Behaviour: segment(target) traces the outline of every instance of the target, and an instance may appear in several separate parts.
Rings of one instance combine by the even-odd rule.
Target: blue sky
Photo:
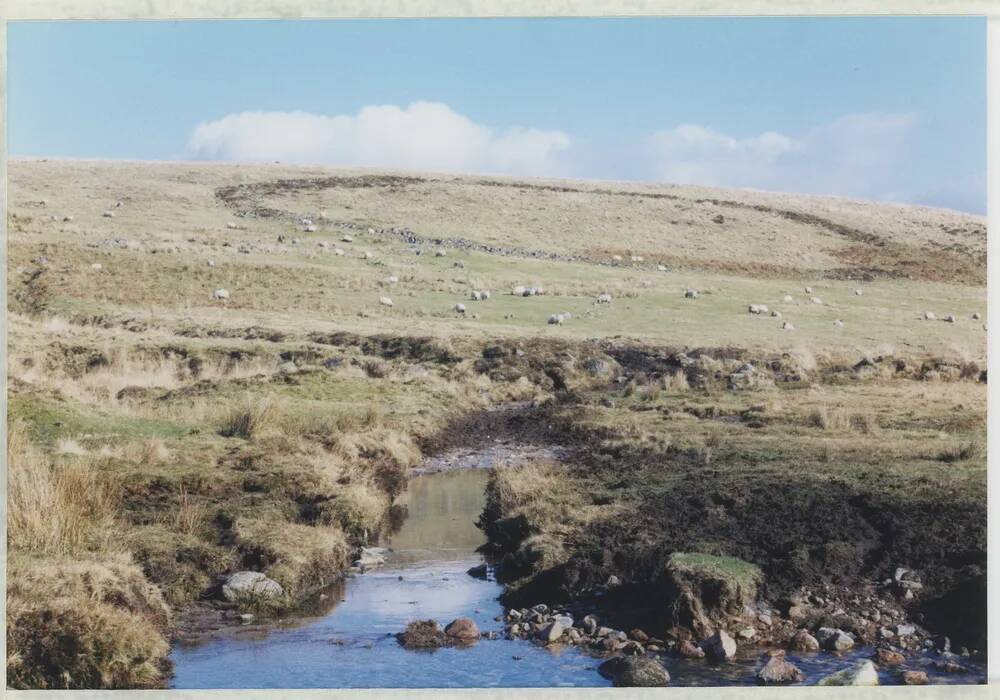
[[[550,176],[651,180],[808,192],[920,203],[985,212],[986,134],[985,20],[973,18],[662,19],[268,21],[11,23],[8,27],[8,144],[13,156],[249,160],[265,160]]]

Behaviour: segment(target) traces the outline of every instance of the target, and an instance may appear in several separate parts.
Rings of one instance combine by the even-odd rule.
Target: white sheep
[[[387,307],[393,307],[393,301],[388,297],[382,296],[379,300],[380,304]]]
[[[223,288],[217,288],[213,293],[213,298],[216,300],[227,300],[231,297],[229,291]]]
[[[611,295],[607,293],[602,293],[596,298],[596,303],[601,304],[607,304],[611,303],[612,299]]]

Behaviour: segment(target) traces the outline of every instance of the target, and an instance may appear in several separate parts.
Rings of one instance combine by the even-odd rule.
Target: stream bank
[[[492,577],[475,578],[467,570],[485,563],[478,551],[487,540],[475,523],[483,511],[491,467],[560,453],[533,445],[519,445],[502,439],[483,450],[457,449],[428,460],[401,499],[408,515],[399,530],[384,542],[390,550],[384,567],[351,576],[327,591],[326,608],[311,616],[218,630],[174,646],[174,688],[551,687],[612,685],[597,669],[613,654],[585,646],[562,643],[543,645],[532,634],[523,636],[511,633],[510,612],[498,601],[505,588]],[[646,654],[661,661],[669,671],[672,685],[754,685],[757,672],[767,660],[767,648],[741,644],[735,657],[723,663],[681,657],[669,649]],[[401,647],[394,636],[414,620],[434,619],[442,626],[459,617],[471,618],[484,636],[475,645],[412,652]],[[786,658],[804,672],[807,685],[874,655],[873,647],[861,644],[846,652],[789,652]],[[923,652],[907,657],[905,669],[927,672],[932,683],[980,683],[986,673],[980,663],[963,659],[961,674],[938,668],[940,654]],[[882,683],[899,683],[900,668],[887,667],[878,671]],[[581,608],[562,608],[580,621],[586,612]]]

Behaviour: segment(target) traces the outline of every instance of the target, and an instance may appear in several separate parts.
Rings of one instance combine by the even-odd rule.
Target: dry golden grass
[[[234,526],[238,547],[258,560],[261,570],[281,584],[291,599],[296,599],[333,582],[348,564],[349,547],[342,529],[334,526],[311,526],[279,521],[242,518]]]
[[[280,429],[282,408],[281,403],[274,397],[270,395],[256,395],[246,394],[224,419],[219,429],[220,434],[226,437],[237,437],[249,440],[258,439],[267,433]]]
[[[163,663],[169,651],[165,633],[169,619],[169,611],[157,587],[149,583],[141,571],[125,553],[84,558],[11,556],[8,561],[7,600],[7,682],[9,687],[37,689],[86,688],[141,688],[161,686],[164,682]]]
[[[69,555],[89,551],[105,553],[122,551],[123,542],[117,521],[120,505],[120,487],[111,477],[95,470],[91,462],[86,460],[69,460],[55,464],[42,452],[31,444],[25,426],[15,421],[8,426],[7,460],[8,466],[8,489],[7,500],[9,548],[47,555]]]

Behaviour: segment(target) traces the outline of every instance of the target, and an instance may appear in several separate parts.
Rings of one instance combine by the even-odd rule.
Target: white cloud
[[[527,175],[550,175],[558,173],[561,153],[570,147],[570,139],[564,132],[515,127],[500,132],[476,123],[441,103],[420,101],[403,108],[392,105],[364,107],[355,115],[326,116],[302,112],[245,112],[198,125],[188,141],[188,155],[200,159],[253,161],[277,160],[289,162],[461,172],[476,172]]]
[[[700,125],[682,125],[653,134],[648,140],[648,169],[656,179],[669,182],[817,193],[876,198],[888,198],[901,179],[900,162],[915,122],[914,116],[909,114],[868,113],[849,115],[810,130],[797,137],[770,132],[746,138],[735,138]]]
[[[860,198],[923,201],[905,162],[917,122],[913,114],[877,112],[847,115],[795,135],[769,131],[747,137],[735,137],[699,124],[682,124],[613,145],[574,140],[564,131],[518,127],[496,129],[478,123],[439,102],[417,101],[405,107],[390,105],[364,107],[355,114],[330,116],[301,112],[242,112],[197,125],[190,137],[186,155],[198,159],[244,161],[274,161],[454,172],[638,180],[837,195]]]

